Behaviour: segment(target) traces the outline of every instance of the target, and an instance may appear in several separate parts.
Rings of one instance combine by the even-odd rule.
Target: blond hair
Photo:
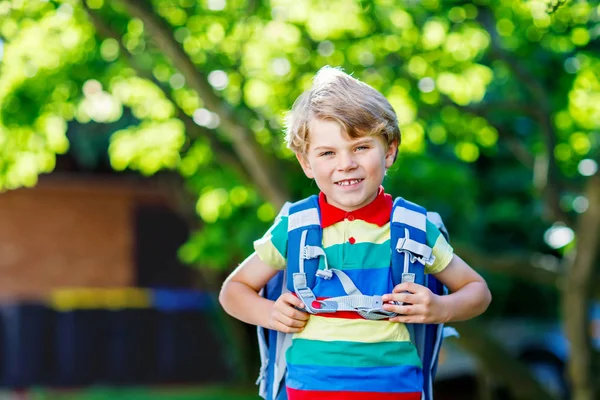
[[[338,68],[324,67],[318,72],[314,78],[312,87],[297,98],[286,118],[285,138],[288,148],[297,153],[306,154],[309,146],[309,123],[315,119],[328,120],[337,122],[348,136],[353,139],[365,136],[377,136],[382,137],[389,147],[395,140],[400,145],[401,135],[396,115],[391,105],[383,95],[368,84],[359,81]]]

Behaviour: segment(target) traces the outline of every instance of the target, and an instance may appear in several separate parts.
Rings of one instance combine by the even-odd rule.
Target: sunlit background
[[[0,383],[7,395],[22,398],[255,399],[258,358],[254,329],[225,317],[214,298],[225,276],[252,251],[252,244],[269,226],[283,202],[314,194],[317,186],[305,178],[282,139],[284,116],[296,97],[310,86],[312,77],[324,65],[339,66],[384,94],[396,110],[402,133],[400,157],[384,182],[389,193],[405,197],[442,214],[455,250],[487,279],[495,299],[487,314],[470,323],[455,324],[462,338],[448,340],[442,352],[436,390],[438,399],[591,399],[599,397],[597,352],[600,348],[599,272],[600,46],[600,4],[583,0],[480,0],[469,2],[430,0],[63,0],[0,0],[0,296],[2,304]]]

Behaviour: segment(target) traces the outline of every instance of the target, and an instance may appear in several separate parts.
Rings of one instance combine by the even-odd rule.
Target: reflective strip
[[[405,208],[406,207],[397,206],[394,210],[392,221],[394,223],[402,223],[420,230],[426,233],[426,216],[418,212]]]
[[[298,228],[305,227],[312,225],[320,225],[319,211],[315,208],[305,210],[301,211],[290,214],[288,218],[288,232]]]

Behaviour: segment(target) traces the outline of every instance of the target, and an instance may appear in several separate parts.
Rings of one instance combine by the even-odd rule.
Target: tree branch
[[[135,0],[124,0],[123,3],[131,15],[141,20],[152,38],[158,47],[173,64],[176,69],[183,75],[188,85],[200,95],[207,107],[212,110],[220,117],[221,123],[219,131],[231,141],[234,150],[257,186],[263,197],[278,207],[282,206],[285,201],[289,200],[289,193],[283,187],[282,180],[277,177],[277,169],[273,167],[276,163],[262,148],[256,141],[253,133],[226,102],[216,95],[205,77],[196,67],[182,47],[174,38],[168,24],[153,11],[148,3]]]
[[[484,253],[476,249],[472,246],[464,243],[453,241],[452,244],[456,252],[471,265],[486,271],[505,274],[506,275],[549,286],[557,287],[564,275],[559,271],[560,260],[553,256],[536,253],[527,254],[519,253],[509,254],[505,253],[501,254],[494,254]]]
[[[119,45],[121,55],[127,62],[137,73],[139,77],[149,80],[162,90],[166,97],[173,103],[177,110],[177,116],[185,125],[187,134],[191,139],[202,137],[207,139],[215,155],[215,157],[235,170],[239,177],[244,181],[251,182],[249,177],[246,171],[239,161],[234,155],[231,150],[226,148],[215,136],[212,132],[197,125],[190,116],[183,111],[174,98],[171,91],[164,84],[157,80],[151,72],[146,70],[137,62],[135,58],[123,44],[120,35],[111,28],[102,18],[98,13],[89,8],[86,2],[82,0],[82,4],[95,28],[99,35],[108,38],[116,40]]]
[[[520,253],[516,254],[494,254],[484,253],[476,249],[472,246],[464,243],[453,241],[452,243],[455,251],[471,265],[478,269],[490,272],[499,273],[512,277],[559,289],[564,288],[567,277],[566,272],[561,269],[561,260],[553,256],[539,253],[526,254]],[[600,277],[592,273],[588,279],[591,286],[590,293],[591,297],[600,301]]]
[[[585,195],[589,203],[589,209],[579,217],[576,232],[577,241],[576,254],[568,271],[563,293],[563,313],[565,317],[566,334],[571,344],[571,356],[568,363],[568,368],[574,400],[590,400],[595,399],[595,389],[592,374],[592,355],[588,313],[592,288],[598,288],[591,280],[598,255],[598,246],[600,242],[600,173],[597,174],[588,180]]]
[[[491,43],[490,54],[491,58],[502,61],[506,64],[523,87],[527,89],[537,106],[533,114],[540,127],[545,148],[546,157],[543,161],[545,166],[537,171],[543,170],[545,174],[545,179],[538,179],[537,182],[545,183],[541,189],[546,207],[547,217],[551,217],[568,225],[572,226],[573,222],[569,215],[564,212],[560,206],[560,195],[562,188],[559,179],[559,173],[554,153],[554,149],[556,145],[556,133],[551,120],[552,107],[549,100],[550,96],[538,79],[527,71],[519,62],[504,51],[498,42],[493,16],[488,9],[480,13],[479,20],[491,36]]]

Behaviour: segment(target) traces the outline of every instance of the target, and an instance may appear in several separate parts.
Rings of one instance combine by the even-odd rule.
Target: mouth
[[[343,187],[351,186],[356,185],[363,181],[363,179],[345,179],[347,180],[343,180],[335,182],[335,185]]]

